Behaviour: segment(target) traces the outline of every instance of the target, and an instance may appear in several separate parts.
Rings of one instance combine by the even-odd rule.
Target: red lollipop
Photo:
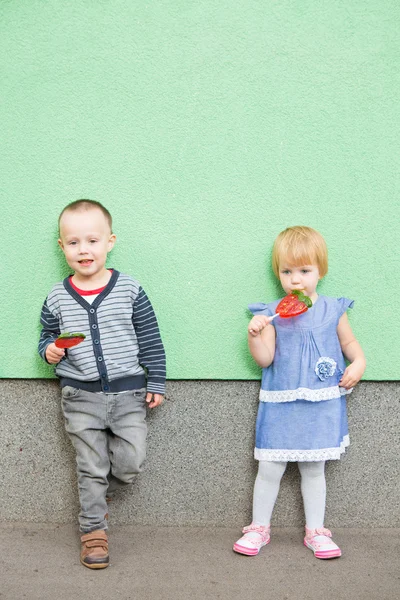
[[[86,336],[81,333],[64,333],[59,336],[55,341],[56,347],[65,349],[70,348],[79,344],[84,340]]]
[[[292,317],[297,316],[305,312],[312,307],[312,303],[311,299],[307,296],[300,290],[294,290],[281,300],[278,305],[276,309],[276,314],[272,318],[279,316],[282,318],[288,318]]]

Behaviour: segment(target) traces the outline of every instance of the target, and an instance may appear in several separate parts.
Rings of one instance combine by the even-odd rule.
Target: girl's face
[[[286,264],[281,264],[279,270],[279,276],[282,287],[287,294],[294,290],[302,290],[313,302],[317,299],[318,295],[316,292],[317,284],[321,278],[318,267],[315,265],[304,265],[298,266]]]

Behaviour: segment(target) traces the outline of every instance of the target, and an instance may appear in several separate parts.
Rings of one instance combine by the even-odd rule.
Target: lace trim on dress
[[[254,457],[257,460],[263,460],[283,462],[306,462],[331,460],[340,459],[341,454],[345,453],[345,449],[350,443],[349,436],[345,435],[339,447],[335,448],[330,448],[306,450],[265,449],[255,448]]]
[[[352,388],[348,389],[343,388],[336,385],[329,387],[320,389],[300,388],[293,390],[273,391],[260,389],[260,393],[259,398],[261,402],[287,402],[299,400],[305,400],[314,402],[326,400],[334,399],[352,392]]]

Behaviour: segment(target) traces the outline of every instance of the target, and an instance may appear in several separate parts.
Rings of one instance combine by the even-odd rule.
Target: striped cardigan
[[[146,386],[146,375],[148,392],[164,394],[166,371],[164,349],[154,311],[148,298],[138,282],[129,276],[113,270],[109,283],[91,305],[72,288],[68,278],[53,287],[43,306],[41,316],[42,330],[39,343],[39,353],[44,360],[47,346],[55,340],[62,332],[81,332],[87,337],[81,344],[66,351],[66,356],[56,365],[56,374],[60,378],[62,386],[70,385],[91,391],[100,391],[114,393]]]

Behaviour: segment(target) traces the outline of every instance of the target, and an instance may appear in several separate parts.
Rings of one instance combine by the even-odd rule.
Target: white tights
[[[301,491],[303,499],[307,528],[314,529],[323,527],[324,521],[326,490],[325,476],[324,471],[325,465],[325,461],[317,462],[298,462],[298,466],[301,476]],[[287,464],[286,462],[274,462],[262,460],[259,464],[258,474],[255,483],[253,501],[253,522],[266,526],[270,524],[273,509],[278,495],[281,479],[285,471]]]

